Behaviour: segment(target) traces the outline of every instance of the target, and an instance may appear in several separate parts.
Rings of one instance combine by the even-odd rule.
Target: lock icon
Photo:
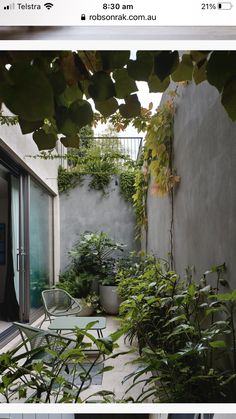
[[[81,20],[86,20],[86,18],[85,14],[81,14]]]

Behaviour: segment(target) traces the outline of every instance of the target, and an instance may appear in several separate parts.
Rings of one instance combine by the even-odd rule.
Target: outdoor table
[[[102,330],[106,328],[106,318],[104,317],[86,317],[64,316],[62,317],[58,317],[53,320],[48,327],[49,330],[52,330],[60,332],[67,331],[73,331],[76,327],[82,330],[86,328],[88,324],[92,322],[96,322],[93,326],[89,327],[89,330],[96,330],[99,338],[103,337],[103,335]]]

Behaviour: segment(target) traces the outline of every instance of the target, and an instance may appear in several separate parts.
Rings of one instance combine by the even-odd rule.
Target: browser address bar
[[[0,0],[0,25],[7,26],[74,26],[139,26],[235,26],[236,18],[236,8],[233,0],[220,2],[216,1],[208,2],[204,2],[197,0],[167,0],[159,1],[147,0],[143,1],[139,0],[129,0],[117,1],[91,0],[84,2],[77,0],[52,0],[48,1],[42,0],[19,1],[5,0]]]

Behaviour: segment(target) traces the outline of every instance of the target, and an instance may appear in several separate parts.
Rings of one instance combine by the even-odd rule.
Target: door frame
[[[16,163],[11,158],[11,157],[0,148],[1,153],[0,156],[0,164],[8,170],[10,174],[15,176],[19,181],[19,238],[18,259],[19,285],[19,318],[20,322],[29,322],[30,305],[29,307],[30,273],[29,248],[29,175]]]

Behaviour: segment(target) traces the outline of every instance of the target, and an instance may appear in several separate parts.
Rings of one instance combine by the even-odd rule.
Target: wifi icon
[[[49,2],[48,2],[43,5],[49,10],[53,7],[53,4]]]

